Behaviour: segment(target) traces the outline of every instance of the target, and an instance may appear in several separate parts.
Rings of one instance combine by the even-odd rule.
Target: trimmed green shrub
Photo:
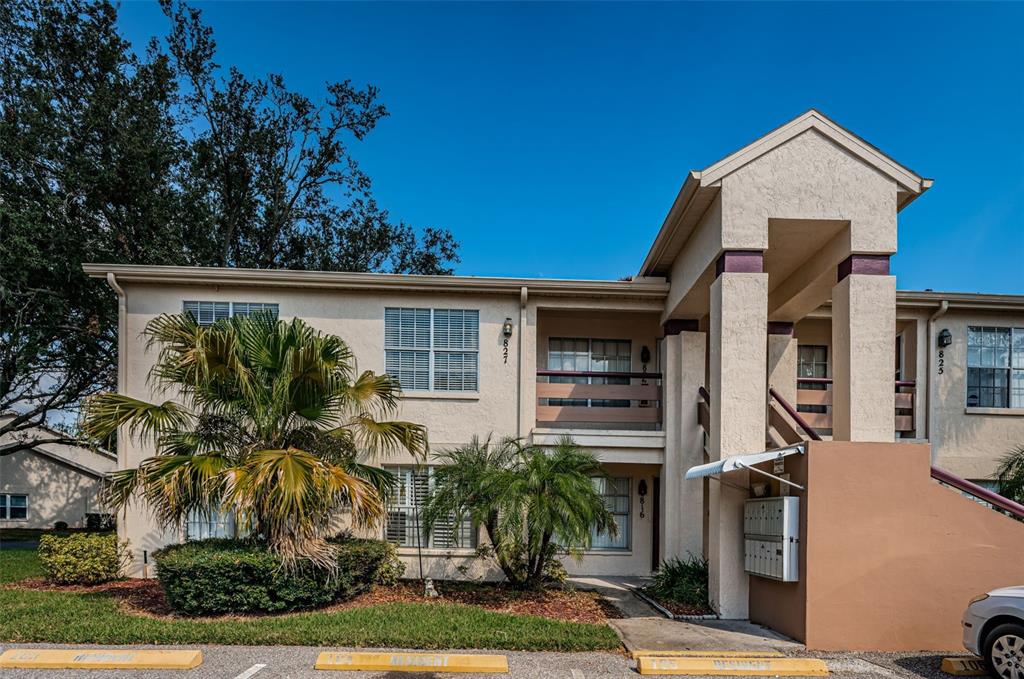
[[[80,584],[89,585],[102,583],[118,578],[127,554],[126,545],[118,543],[116,533],[74,533],[69,535],[41,534],[37,553],[47,580],[60,584]]]
[[[231,613],[280,612],[316,607],[349,598],[369,588],[377,581],[379,572],[394,552],[387,543],[375,540],[351,539],[332,541],[338,549],[338,569],[333,573],[312,566],[289,571],[283,568],[281,558],[267,549],[265,544],[256,541],[211,539],[171,546],[153,553],[157,577],[170,605],[177,611],[190,615],[214,615]]]
[[[695,556],[691,554],[684,561],[674,557],[664,562],[653,576],[653,582],[647,589],[657,597],[666,600],[694,606],[708,607],[708,561],[702,557]]]

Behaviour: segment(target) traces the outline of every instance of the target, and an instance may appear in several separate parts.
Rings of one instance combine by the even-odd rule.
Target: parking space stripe
[[[234,679],[249,679],[259,672],[267,666],[266,664],[256,664],[251,667],[242,673],[236,676]]]

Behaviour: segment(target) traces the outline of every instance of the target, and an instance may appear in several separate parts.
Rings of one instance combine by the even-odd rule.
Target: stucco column
[[[706,333],[696,332],[696,323],[691,324],[695,331],[682,331],[682,326],[670,322],[666,327],[666,335],[662,342],[663,350],[663,402],[665,437],[665,456],[662,471],[660,542],[662,549],[661,559],[684,558],[689,554],[701,556],[703,539],[703,485],[701,481],[684,481],[685,472],[691,467],[703,463],[703,434],[697,420],[698,390],[704,384]]]
[[[763,261],[760,253],[727,253],[719,259],[718,276],[710,288],[710,357],[711,428],[708,453],[712,460],[765,449],[766,431],[765,385],[766,380],[768,276],[762,272]],[[748,577],[744,571],[743,506],[748,496],[746,475],[734,473],[726,480],[713,480],[709,485],[708,556],[710,573],[709,584],[711,603],[722,618],[746,618],[748,613]]]
[[[888,256],[853,255],[839,266],[838,281],[832,292],[833,376],[833,439],[839,441],[889,442],[894,440],[895,399],[894,395],[895,277],[888,275]]]

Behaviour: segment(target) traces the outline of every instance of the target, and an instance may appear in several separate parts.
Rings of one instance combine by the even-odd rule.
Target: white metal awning
[[[795,454],[805,454],[805,444],[797,444],[795,445],[766,451],[759,453],[732,456],[713,462],[692,467],[684,474],[687,480],[696,479],[744,469],[750,469],[753,465],[778,459]],[[751,470],[773,478],[777,477],[757,469]]]

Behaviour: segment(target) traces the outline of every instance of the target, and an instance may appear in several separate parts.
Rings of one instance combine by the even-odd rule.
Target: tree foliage
[[[503,439],[496,444],[474,438],[470,444],[442,454],[437,458],[433,490],[423,510],[424,529],[430,531],[438,523],[453,517],[458,521],[469,520],[485,529],[498,564],[508,581],[515,587],[536,588],[543,584],[546,571],[561,551],[576,556],[591,544],[592,530],[607,531],[616,536],[618,527],[590,479],[605,475],[596,458],[565,437],[549,451],[514,439]]]
[[[191,265],[447,274],[457,259],[457,245],[448,230],[428,228],[417,230],[393,218],[374,201],[370,179],[359,167],[351,151],[387,113],[374,86],[359,87],[348,81],[329,83],[319,99],[288,89],[281,75],[254,78],[216,63],[216,43],[199,12],[181,3],[162,2],[169,26],[167,37],[136,51],[118,32],[116,7],[105,1],[13,0],[0,4],[0,413],[17,413],[0,421],[1,455],[35,445],[29,433],[61,411],[74,410],[84,397],[114,386],[116,359],[116,310],[114,296],[104,283],[84,277],[82,262]],[[71,434],[48,440],[73,440]]]
[[[1000,461],[996,474],[1000,494],[1019,503],[1024,504],[1024,445],[1017,447],[1003,457]]]
[[[426,431],[421,425],[385,419],[397,409],[397,385],[387,376],[367,371],[357,374],[349,348],[339,337],[319,333],[299,319],[286,322],[262,313],[223,320],[210,327],[199,326],[190,314],[158,316],[147,325],[148,342],[160,351],[150,376],[156,387],[175,393],[176,398],[153,404],[116,393],[97,394],[86,401],[84,427],[88,434],[101,442],[122,427],[136,442],[154,445],[157,454],[143,461],[137,469],[118,470],[107,487],[106,500],[120,510],[139,496],[163,526],[180,526],[191,514],[232,513],[290,565],[306,559],[326,568],[336,564],[335,550],[325,539],[335,510],[349,508],[356,524],[374,525],[383,515],[382,499],[393,479],[386,472],[357,461],[362,456],[385,455],[402,449],[420,457],[426,450]]]

